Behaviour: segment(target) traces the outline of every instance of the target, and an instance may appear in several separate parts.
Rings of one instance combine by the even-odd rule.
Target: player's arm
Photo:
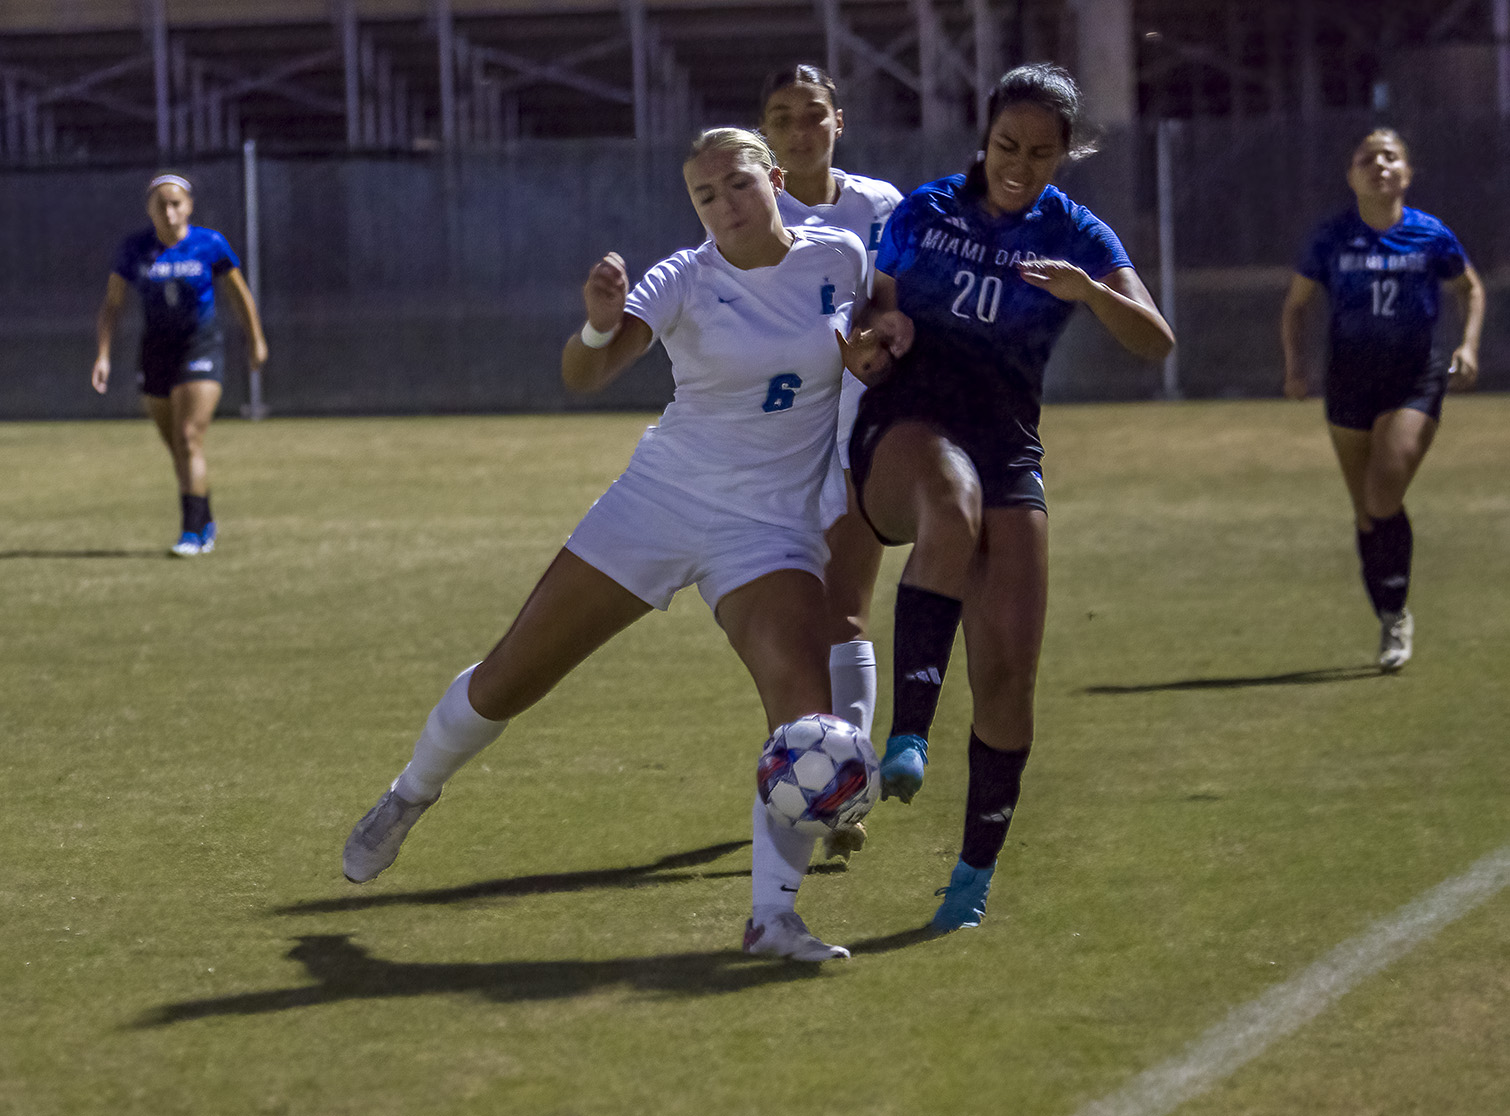
[[[1304,399],[1308,388],[1302,352],[1302,341],[1310,305],[1322,288],[1316,281],[1296,273],[1293,277],[1282,308],[1280,327],[1284,367],[1283,391],[1287,398]]]
[[[111,369],[111,349],[114,332],[127,296],[128,284],[121,275],[112,272],[107,281],[107,289],[97,315],[96,327],[97,353],[90,380],[95,391],[102,394],[107,390]]]
[[[1454,390],[1469,390],[1475,385],[1478,375],[1478,354],[1485,308],[1485,295],[1483,283],[1472,265],[1467,265],[1463,274],[1445,284],[1456,303],[1463,322],[1462,340],[1453,353],[1449,373],[1449,389]]]
[[[1018,270],[1024,281],[1063,300],[1083,302],[1118,342],[1131,353],[1145,360],[1156,361],[1164,359],[1175,347],[1175,337],[1135,270],[1129,267],[1116,268],[1098,282],[1079,267],[1065,260],[1038,259],[1021,265]]]
[[[253,370],[260,369],[267,360],[268,350],[259,314],[250,290],[239,268],[232,267],[222,276],[232,307],[246,334],[249,362]]]
[[[569,337],[562,350],[561,367],[563,381],[570,391],[586,394],[602,390],[647,350],[653,339],[653,333],[648,323],[624,310],[629,288],[624,261],[617,253],[609,253],[591,268],[582,292],[588,319],[583,329]],[[587,339],[604,342],[599,346],[589,345]]]
[[[914,328],[911,319],[899,310],[895,281],[890,275],[876,270],[869,302],[853,324],[848,338],[836,334],[846,368],[868,386],[873,386],[885,377],[895,359],[899,358],[910,349],[914,338]]]

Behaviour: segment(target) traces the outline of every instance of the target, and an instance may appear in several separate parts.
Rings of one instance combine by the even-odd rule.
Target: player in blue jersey
[[[392,864],[408,831],[454,773],[501,734],[508,720],[536,703],[593,651],[686,586],[695,584],[755,682],[770,728],[831,708],[823,611],[824,530],[845,506],[834,436],[843,367],[833,333],[848,330],[856,306],[864,303],[867,260],[864,244],[846,229],[784,227],[775,200],[783,179],[765,142],[751,132],[724,127],[700,135],[683,167],[688,192],[710,238],[659,263],[630,290],[622,258],[611,253],[592,268],[583,292],[589,323],[562,350],[563,379],[574,392],[601,390],[660,339],[671,358],[676,394],[660,420],[644,434],[626,470],[591,508],[534,589],[510,629],[482,662],[458,676],[432,711],[405,770],[352,832],[343,852],[343,871],[354,883],[369,880]],[[752,913],[744,937],[745,951],[812,962],[849,956],[810,933],[793,907],[812,854],[814,837],[774,822],[757,794],[753,798]]]
[[[865,242],[872,264],[885,222],[900,201],[901,193],[888,182],[844,171],[833,166],[835,143],[845,128],[836,85],[827,72],[812,64],[800,64],[769,74],[762,88],[760,128],[784,173],[784,188],[777,201],[786,226],[832,226],[851,230]],[[840,461],[846,473],[848,508],[826,533],[830,554],[824,577],[831,629],[829,665],[834,711],[870,735],[877,692],[875,652],[869,633],[869,614],[883,548],[858,511],[849,474],[848,444],[863,385],[846,371],[841,394],[838,430]],[[864,827],[857,826],[825,836],[824,855],[846,857],[864,842]]]
[[[212,552],[218,531],[212,514],[204,441],[222,392],[224,357],[222,330],[216,312],[217,281],[245,330],[250,366],[259,369],[266,360],[267,348],[258,312],[234,252],[220,232],[188,224],[194,206],[190,181],[176,174],[162,174],[150,180],[146,206],[153,225],[127,238],[118,250],[97,320],[97,354],[91,374],[94,390],[105,393],[111,375],[111,343],[130,287],[139,293],[145,319],[140,350],[138,383],[147,409],[171,455],[180,493],[182,533],[170,552],[184,558]]]
[[[1331,438],[1353,506],[1362,578],[1381,627],[1378,663],[1386,672],[1400,669],[1413,654],[1414,619],[1406,606],[1414,536],[1404,504],[1405,494],[1437,431],[1445,391],[1471,388],[1477,380],[1479,343],[1484,311],[1484,287],[1453,233],[1436,217],[1403,205],[1413,172],[1406,146],[1394,130],[1383,128],[1370,132],[1353,152],[1347,178],[1357,204],[1318,228],[1291,282],[1281,316],[1286,396],[1304,399],[1308,390],[1301,341],[1309,308],[1322,291],[1330,301],[1330,357],[1325,378],[1325,410]],[[1463,326],[1459,342],[1447,361],[1433,355],[1433,340],[1442,288],[1456,301]]]
[[[981,148],[968,171],[924,185],[903,200],[883,232],[869,324],[845,359],[868,376],[890,363],[890,373],[863,396],[850,450],[861,509],[883,542],[915,543],[898,587],[895,616],[893,721],[882,768],[883,794],[909,802],[922,783],[930,730],[956,631],[962,622],[973,706],[966,813],[961,853],[932,924],[940,932],[978,924],[1019,791],[1034,732],[1033,700],[1046,611],[1047,521],[1038,430],[1044,370],[1054,344],[1077,305],[1085,305],[1124,348],[1150,361],[1163,358],[1175,340],[1111,228],[1049,183],[1063,161],[1083,154],[1080,92],[1068,73],[1049,64],[1015,68],[1000,79],[991,96]]]

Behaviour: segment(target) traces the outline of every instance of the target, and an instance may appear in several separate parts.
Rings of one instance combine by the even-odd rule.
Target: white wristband
[[[588,321],[581,330],[580,339],[585,346],[592,349],[602,349],[611,343],[618,331],[617,326],[611,331],[602,331],[597,329]]]

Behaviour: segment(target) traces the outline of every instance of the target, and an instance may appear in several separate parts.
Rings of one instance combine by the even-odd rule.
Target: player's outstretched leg
[[[883,799],[895,797],[908,804],[921,787],[927,759],[927,735],[932,725],[962,611],[961,600],[903,583],[898,586],[895,610],[893,721],[880,769]]]
[[[848,949],[827,944],[812,934],[794,908],[797,894],[811,856],[815,838],[805,832],[776,824],[757,793],[752,808],[753,845],[752,856],[753,909],[744,931],[743,948],[746,953],[810,962],[849,958]]]
[[[1020,795],[1021,777],[1030,750],[1002,751],[990,748],[972,731],[969,746],[969,776],[964,833],[960,856],[947,885],[935,893],[944,898],[932,921],[931,928],[938,934],[978,926],[983,916],[994,870]]]
[[[349,881],[363,883],[377,876],[394,862],[408,833],[427,808],[434,803],[446,781],[468,761],[499,736],[508,722],[485,719],[472,706],[467,692],[475,665],[457,676],[428,717],[409,764],[368,813],[354,827],[343,849],[343,872]]]

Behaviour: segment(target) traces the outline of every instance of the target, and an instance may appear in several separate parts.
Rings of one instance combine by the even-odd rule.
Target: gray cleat
[[[413,803],[401,798],[391,786],[367,814],[357,823],[347,840],[343,852],[343,871],[346,878],[353,883],[363,883],[373,879],[393,863],[409,831],[433,802]]]

